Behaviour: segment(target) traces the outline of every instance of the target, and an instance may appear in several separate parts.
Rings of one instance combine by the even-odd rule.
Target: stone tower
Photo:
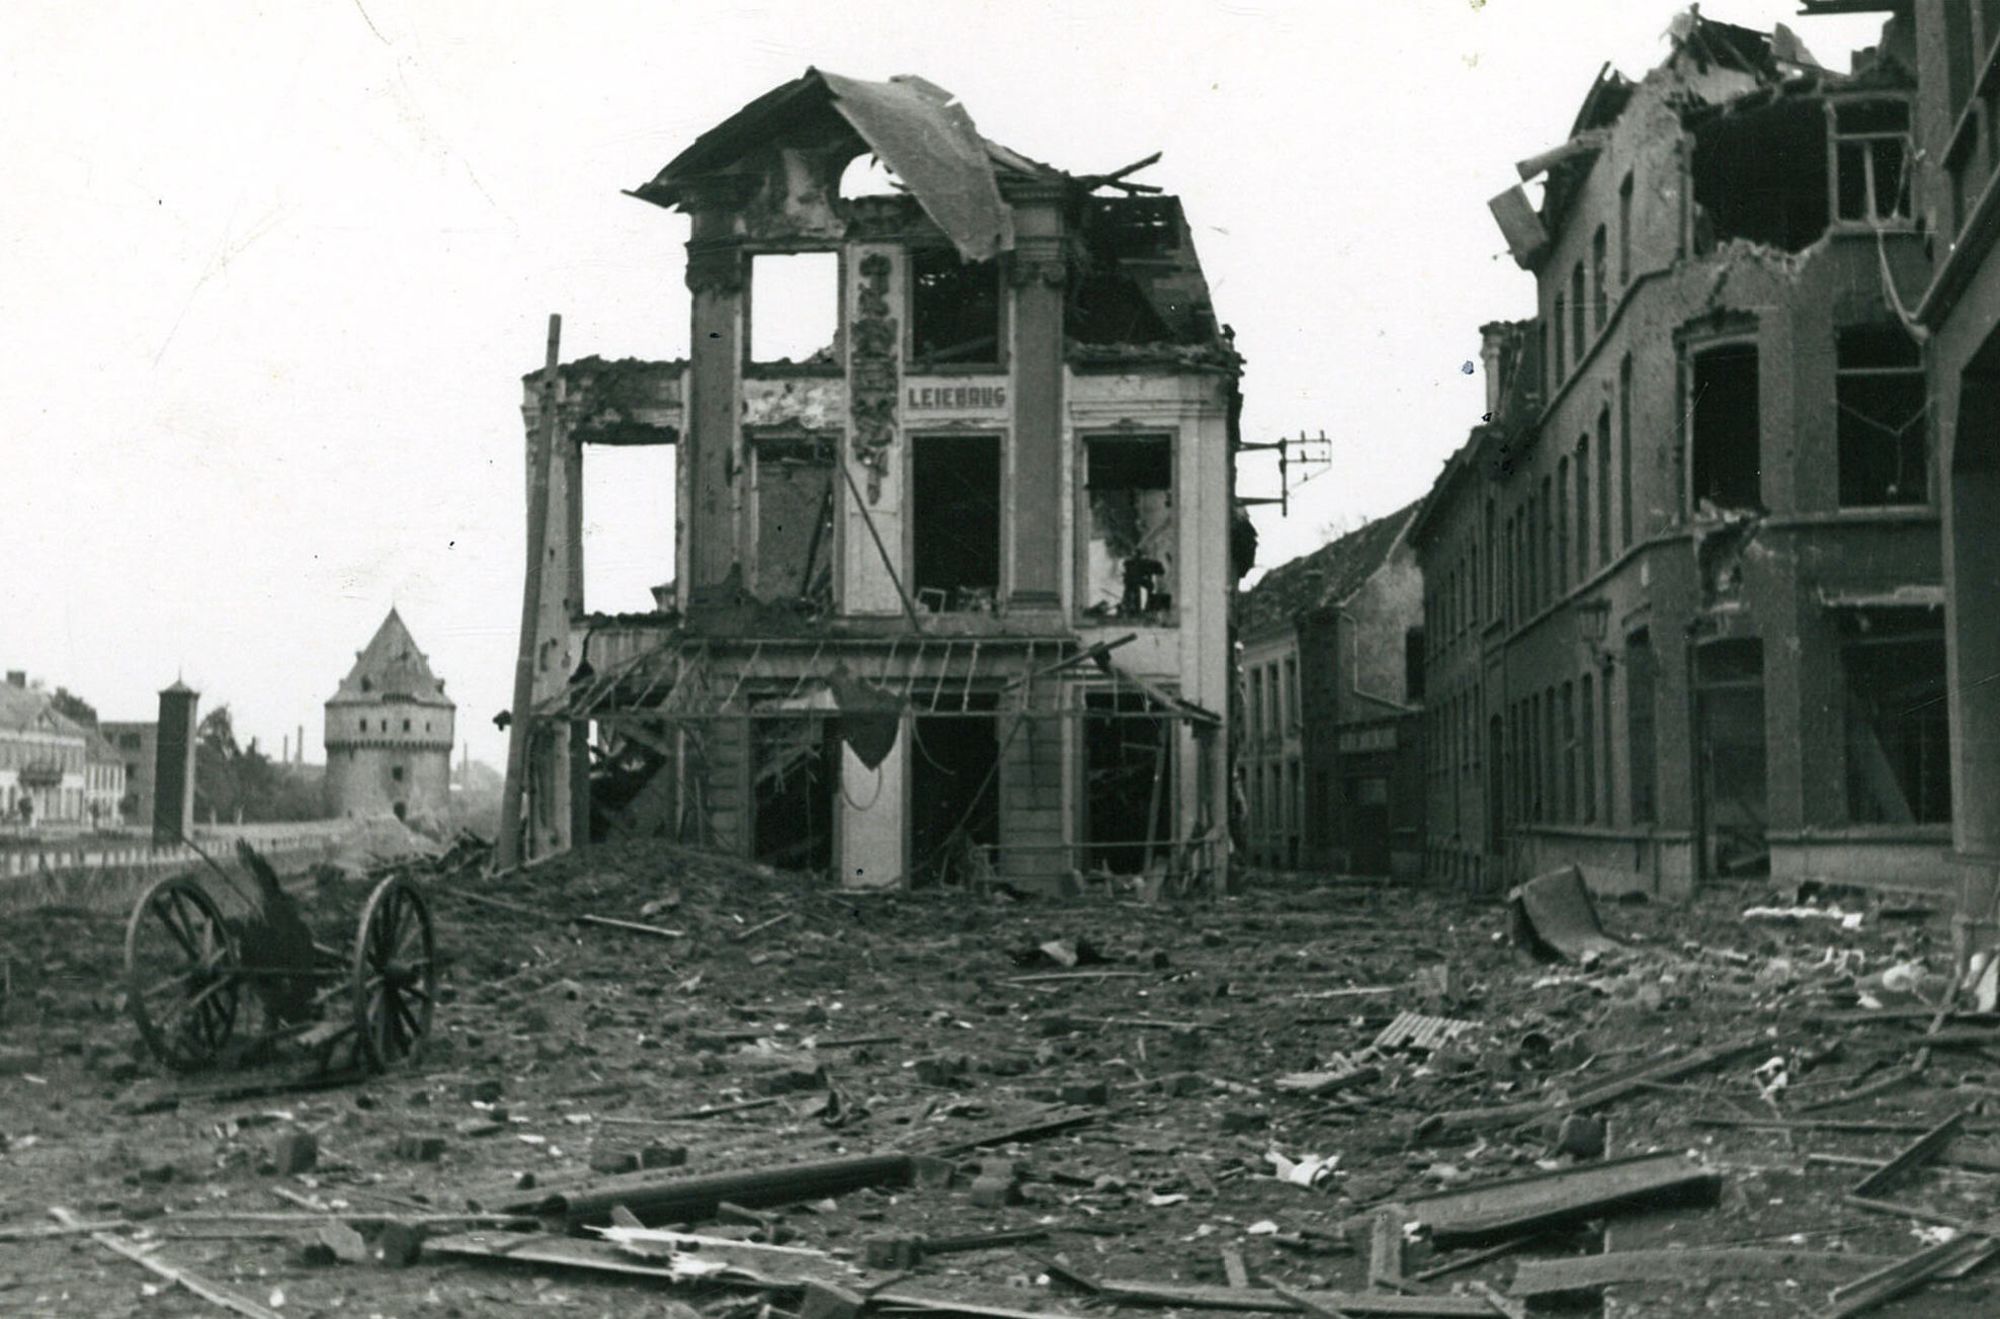
[[[174,684],[160,692],[154,776],[154,842],[163,845],[176,845],[192,833],[196,763],[198,694],[178,678]]]
[[[399,819],[444,819],[450,793],[450,758],[455,739],[455,703],[444,694],[444,683],[434,675],[399,614],[393,608],[325,707],[326,786],[328,809],[335,817],[393,815]]]

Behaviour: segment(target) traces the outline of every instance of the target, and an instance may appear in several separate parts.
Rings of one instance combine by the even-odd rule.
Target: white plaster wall
[[[841,756],[843,796],[839,806],[838,850],[842,886],[853,889],[895,887],[903,883],[906,868],[905,843],[907,765],[911,733],[907,716],[890,753],[877,770],[869,770],[843,742]]]

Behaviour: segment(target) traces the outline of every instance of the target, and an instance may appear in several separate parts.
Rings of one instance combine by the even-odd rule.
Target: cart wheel
[[[414,1054],[430,1030],[436,991],[435,948],[432,918],[427,901],[408,880],[393,876],[376,887],[365,906],[357,935],[353,965],[355,1032],[361,1056],[377,1071]]]
[[[126,1007],[150,1051],[165,1065],[177,1071],[192,1071],[213,1063],[235,1030],[243,981],[238,947],[218,905],[193,877],[180,875],[159,880],[147,889],[130,915],[126,939]]]

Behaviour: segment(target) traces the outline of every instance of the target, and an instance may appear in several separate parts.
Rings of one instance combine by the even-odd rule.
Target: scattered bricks
[[[503,1096],[503,1083],[495,1077],[461,1083],[458,1089],[458,1098],[464,1102],[495,1103]]]
[[[1109,1102],[1109,1084],[1101,1079],[1095,1081],[1066,1083],[1060,1087],[1060,1101],[1066,1104],[1087,1105],[1103,1105]]]
[[[592,1171],[608,1175],[618,1175],[639,1170],[641,1166],[640,1156],[632,1151],[607,1149],[592,1151],[588,1163]]]
[[[756,1090],[765,1095],[781,1095],[821,1089],[826,1085],[824,1070],[817,1067],[790,1067],[760,1074],[755,1080]]]
[[[798,1319],[857,1319],[866,1304],[866,1299],[860,1294],[829,1282],[813,1280],[805,1282]]]
[[[403,1160],[414,1162],[435,1162],[440,1160],[446,1148],[446,1141],[442,1136],[428,1135],[406,1135],[398,1139],[394,1148],[395,1156]]]
[[[324,1224],[317,1232],[316,1243],[324,1248],[338,1261],[352,1263],[366,1263],[370,1253],[360,1234],[344,1222],[335,1221]]]
[[[317,1164],[318,1148],[316,1140],[311,1133],[303,1131],[291,1131],[279,1136],[270,1149],[270,1164],[278,1176],[291,1176],[308,1171]]]
[[[684,1146],[677,1145],[651,1144],[639,1152],[639,1164],[642,1169],[650,1170],[685,1166],[688,1160],[688,1149]]]
[[[1585,1160],[1602,1158],[1606,1150],[1606,1127],[1603,1118],[1572,1112],[1563,1118],[1556,1137],[1556,1152]]]
[[[912,1181],[918,1188],[938,1190],[950,1189],[956,1180],[958,1169],[952,1160],[917,1154],[911,1160]]]
[[[919,1081],[927,1085],[948,1086],[965,1077],[970,1069],[970,1060],[963,1054],[945,1054],[926,1057],[918,1060],[915,1065],[915,1072]]]
[[[863,1263],[870,1269],[903,1271],[911,1269],[921,1262],[923,1255],[921,1239],[909,1236],[876,1236],[863,1241]]]
[[[970,1189],[970,1198],[974,1205],[983,1208],[998,1208],[1021,1203],[1023,1198],[1018,1183],[1006,1180],[982,1176],[974,1180]]]
[[[1152,1084],[1163,1094],[1170,1097],[1188,1097],[1198,1094],[1205,1087],[1206,1079],[1198,1073],[1188,1072],[1181,1072],[1162,1076],[1156,1079]]]
[[[401,1268],[415,1264],[420,1258],[427,1231],[422,1224],[392,1221],[384,1225],[374,1242],[374,1256],[384,1267]]]
[[[1223,1134],[1240,1134],[1264,1129],[1269,1122],[1266,1114],[1244,1110],[1227,1110],[1221,1116],[1220,1126]]]

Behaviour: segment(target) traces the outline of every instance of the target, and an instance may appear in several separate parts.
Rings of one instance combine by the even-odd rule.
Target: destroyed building
[[[391,815],[400,820],[442,820],[448,809],[456,708],[396,609],[392,608],[326,705],[324,741],[327,759],[324,789],[329,816],[337,818]]]
[[[1938,515],[1920,345],[1898,316],[1895,291],[1924,285],[1928,258],[1912,204],[1910,125],[1914,84],[1907,27],[1895,22],[1848,76],[1825,71],[1787,29],[1764,35],[1690,13],[1674,22],[1669,58],[1636,84],[1607,68],[1587,93],[1568,142],[1518,167],[1544,189],[1539,209],[1518,186],[1492,202],[1513,256],[1537,277],[1537,316],[1486,328],[1487,417],[1443,470],[1413,530],[1426,584],[1427,858],[1431,872],[1472,888],[1574,862],[1600,884],[1678,894],[1705,877],[1748,874],[1918,887],[1943,885],[1952,811]]]
[[[781,866],[828,870],[857,887],[983,880],[1049,889],[1101,874],[1220,879],[1226,864],[1234,452],[1240,360],[1215,317],[1180,202],[1124,175],[1074,176],[982,138],[951,94],[915,77],[869,83],[811,69],[705,132],[632,195],[690,216],[691,357],[687,362],[577,361],[527,379],[531,544],[541,546],[526,608],[531,714],[516,727],[523,852],[535,857],[609,836],[658,835],[719,846]],[[582,466],[592,445],[677,445],[673,583],[650,614],[593,615],[583,597]]]
[[[1413,505],[1362,526],[1291,562],[1274,567],[1243,595],[1238,611],[1238,636],[1243,651],[1238,769],[1244,798],[1246,855],[1257,865],[1375,875],[1413,872],[1421,834],[1422,786],[1416,713],[1422,692],[1412,689],[1407,640],[1421,617],[1422,581],[1405,533],[1417,509]]]
[[[1948,709],[1955,804],[1952,816],[1961,916],[1983,924],[1975,942],[1991,945],[2000,886],[2000,687],[1990,679],[2000,668],[2000,612],[1994,605],[2000,582],[2000,246],[2000,7],[1963,0],[1879,5],[1914,32],[1919,86],[1916,119],[1921,215],[1933,237],[1936,266],[1931,279],[1900,281],[1902,301],[1927,339],[1926,363],[1936,434],[1942,512],[1950,684]],[[1829,7],[1807,0],[1808,12]]]

